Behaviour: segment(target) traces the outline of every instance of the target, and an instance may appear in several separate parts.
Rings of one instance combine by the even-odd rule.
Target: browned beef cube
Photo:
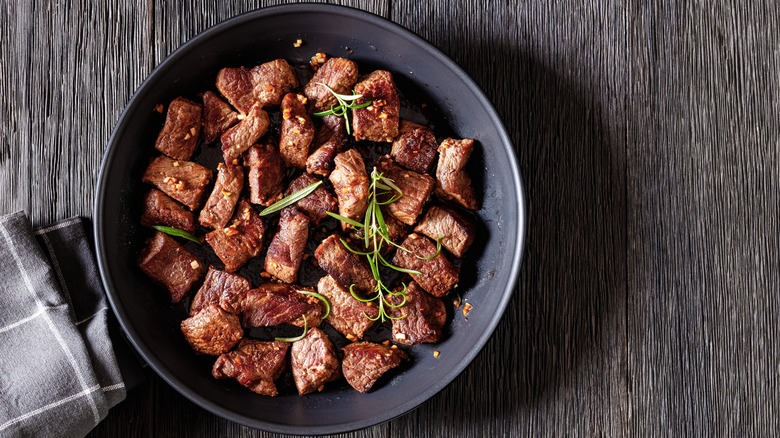
[[[366,211],[369,193],[369,179],[362,156],[355,148],[336,155],[335,160],[335,168],[329,178],[334,187],[338,199],[340,215],[362,223]]]
[[[463,256],[473,242],[475,235],[475,225],[474,221],[450,207],[445,207],[433,206],[427,212],[417,226],[414,231],[423,234],[432,239],[436,240],[441,236],[442,238],[441,243],[450,253],[459,258]]]
[[[435,182],[431,176],[404,169],[394,163],[387,155],[378,159],[377,166],[378,171],[382,173],[385,178],[391,179],[402,192],[401,198],[394,202],[387,205],[387,211],[397,219],[402,222],[409,225],[413,225],[433,191]]]
[[[327,217],[327,212],[336,212],[338,204],[336,199],[326,187],[320,185],[316,190],[306,197],[297,202],[295,205],[300,211],[304,213],[317,225],[323,219]],[[320,180],[304,172],[297,178],[292,181],[284,194],[286,196],[303,189]]]
[[[166,288],[173,303],[178,303],[190,290],[195,282],[203,277],[204,270],[197,257],[169,236],[160,232],[155,232],[154,236],[147,242],[145,247],[139,255],[138,264],[145,274],[153,280]]]
[[[181,322],[181,330],[186,340],[197,353],[211,355],[220,355],[230,350],[243,336],[243,331],[238,317],[225,311],[216,304],[211,304],[194,315]]]
[[[279,147],[282,158],[287,165],[297,167],[302,169],[306,169],[306,161],[309,155],[309,148],[315,133],[315,129],[313,124],[309,117],[303,102],[306,98],[301,95],[293,93],[287,93],[281,103],[282,119],[280,133],[280,140]]]
[[[338,104],[337,100],[328,89],[320,84],[323,84],[329,87],[338,94],[350,94],[352,88],[356,83],[358,76],[358,66],[354,61],[343,58],[330,58],[318,69],[304,89],[305,96],[311,101],[313,111],[325,111]]]
[[[298,273],[305,250],[308,237],[309,220],[307,216],[293,207],[287,207],[281,211],[279,222],[279,229],[269,245],[265,261],[265,270],[275,277],[287,283],[294,283],[297,279]]]
[[[248,168],[248,182],[250,189],[250,202],[264,206],[268,206],[282,198],[282,184],[285,168],[281,158],[273,143],[269,140],[264,144],[252,146],[245,155],[245,164]]]
[[[235,378],[240,384],[261,395],[274,396],[279,395],[275,383],[285,369],[287,352],[289,347],[288,343],[278,341],[266,342],[243,338],[235,350],[221,355],[216,361],[212,369],[212,376],[218,379],[229,378]]]
[[[220,298],[225,294],[238,294],[245,293],[251,289],[251,284],[247,279],[240,275],[226,272],[210,266],[203,284],[191,301],[190,310],[190,316],[194,315],[204,308],[212,304],[219,304]]]
[[[299,86],[297,76],[293,68],[284,59],[277,59],[257,66],[250,70],[251,79],[254,91],[255,99],[260,102],[262,106],[268,106],[279,105],[284,95],[291,91]]]
[[[402,307],[392,309],[391,314],[396,319],[392,320],[393,341],[408,345],[413,345],[426,342],[435,343],[439,341],[443,334],[443,330],[447,317],[445,306],[441,299],[424,292],[417,283],[411,282],[405,290],[406,302]],[[391,297],[395,304],[400,304],[402,298],[395,296]]]
[[[238,122],[238,113],[233,110],[228,104],[221,99],[213,92],[208,91],[203,94],[203,118],[202,122],[203,126],[204,138],[207,143],[211,143],[218,138],[229,128]]]
[[[165,123],[157,138],[155,146],[158,150],[168,156],[178,160],[189,160],[195,151],[200,133],[201,125],[201,106],[182,97],[178,97],[169,104]]]
[[[287,284],[275,283],[265,283],[256,288],[243,293],[230,291],[224,293],[220,299],[220,306],[226,310],[241,316],[243,326],[247,328],[276,326],[283,324],[292,324],[300,327],[304,326],[304,317],[308,327],[315,327],[320,325],[323,313],[323,306],[317,298],[297,292],[296,287]]]
[[[376,282],[367,264],[357,258],[357,256],[348,251],[341,242],[339,236],[334,234],[323,240],[314,253],[319,266],[339,283],[343,287],[349,289],[352,284],[357,292],[365,293],[369,293],[374,291],[376,287]]]
[[[265,229],[263,221],[248,202],[242,199],[239,203],[229,226],[225,228],[220,228],[206,234],[206,240],[220,259],[225,265],[225,270],[232,272],[236,271],[251,258],[259,255],[262,248]]]
[[[391,142],[398,135],[399,129],[400,102],[394,81],[391,73],[383,70],[376,70],[355,85],[355,92],[363,96],[356,103],[372,101],[372,105],[365,108],[353,110],[353,117],[354,139],[359,140],[367,140],[379,142]]]
[[[263,136],[267,131],[270,124],[270,120],[268,115],[259,104],[255,104],[251,108],[249,112],[244,119],[228,130],[221,136],[221,140],[224,157],[226,163],[231,163],[240,156]]]
[[[326,177],[330,174],[333,168],[333,162],[335,155],[343,149],[347,141],[344,118],[333,115],[323,116],[323,123],[317,132],[312,144],[313,151],[308,158],[306,164],[306,172],[316,174]]]
[[[242,166],[229,164],[220,163],[218,166],[218,173],[214,188],[199,216],[199,221],[202,226],[209,228],[224,228],[232,216],[235,206],[238,201],[242,191],[244,183],[244,171]]]
[[[423,260],[436,254],[436,244],[426,237],[416,234],[411,234],[401,245],[411,252],[397,250],[392,263],[396,266],[420,272],[420,274],[410,274],[415,281],[426,291],[435,297],[441,297],[447,294],[458,282],[458,269],[441,253],[429,260]]]
[[[143,181],[155,186],[169,196],[187,206],[191,211],[200,207],[206,188],[211,181],[212,173],[210,169],[193,162],[174,160],[166,156],[159,156],[151,161],[143,176]]]
[[[439,198],[446,201],[454,202],[469,210],[478,210],[479,208],[472,182],[465,168],[473,149],[474,141],[470,139],[459,140],[448,138],[441,143],[438,150],[440,155],[436,172],[436,193]]]
[[[193,213],[177,202],[157,189],[151,189],[144,198],[144,210],[141,219],[141,224],[145,226],[164,225],[184,230],[192,233],[195,229],[194,217]]]
[[[408,360],[406,353],[394,346],[390,347],[369,342],[360,342],[347,345],[343,348],[344,356],[342,364],[342,372],[348,383],[356,390],[363,393],[368,392],[379,378],[388,371],[400,365],[403,360]]]
[[[230,103],[234,107],[243,113],[248,113],[250,109],[256,100],[252,78],[249,70],[244,67],[236,68],[223,68],[218,73],[216,81],[216,86],[219,91]]]
[[[334,345],[323,331],[317,328],[312,328],[304,338],[293,343],[291,349],[291,364],[293,376],[299,395],[306,395],[317,390],[321,391],[325,383],[338,379],[341,375],[340,364]]]
[[[426,127],[409,121],[403,120],[400,124],[400,134],[393,142],[391,150],[391,155],[395,162],[408,169],[423,174],[427,174],[430,170],[436,156],[438,145],[433,131]]]
[[[327,275],[320,279],[317,286],[318,293],[327,298],[331,306],[331,310],[327,320],[331,326],[346,336],[349,340],[354,341],[361,339],[365,332],[375,323],[370,318],[376,318],[378,315],[378,308],[356,300],[347,289],[339,285],[330,275]]]

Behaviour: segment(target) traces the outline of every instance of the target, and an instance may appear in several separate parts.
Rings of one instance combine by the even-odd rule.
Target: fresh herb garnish
[[[313,113],[314,116],[322,117],[329,115],[335,115],[339,117],[343,117],[345,121],[346,129],[347,134],[351,134],[350,124],[348,114],[348,110],[362,109],[372,105],[373,101],[369,101],[359,104],[355,103],[357,99],[363,98],[363,94],[355,94],[354,89],[351,96],[337,93],[327,85],[318,81],[317,84],[324,87],[339,101],[337,106],[332,105],[329,110]]]
[[[322,183],[322,181],[318,181],[302,189],[297,191],[265,208],[258,214],[261,216],[266,216],[281,210],[288,206],[294,204],[314,192]]]
[[[325,297],[318,293],[310,291],[302,290],[297,290],[297,292],[305,295],[312,296],[323,302],[325,306],[325,313],[321,319],[326,319],[329,315],[331,310],[331,306],[329,302]]]
[[[181,237],[199,244],[202,242],[194,235],[186,231],[177,228],[166,226],[159,225],[155,225],[151,227],[156,230],[172,236]]]
[[[279,337],[275,338],[276,341],[287,342],[291,343],[296,342],[302,339],[307,335],[308,331],[307,319],[306,318],[304,314],[303,318],[304,322],[303,332],[301,335],[294,337]]]

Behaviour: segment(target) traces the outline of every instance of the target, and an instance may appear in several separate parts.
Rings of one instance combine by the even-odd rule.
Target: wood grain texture
[[[779,215],[780,9],[773,1],[579,1],[359,0],[340,2],[390,18],[426,38],[465,68],[495,105],[515,145],[528,190],[530,237],[519,286],[495,335],[470,367],[454,383],[411,414],[345,437],[714,435],[719,436],[770,435],[780,427],[779,349],[780,226]],[[0,105],[0,214],[24,208],[36,225],[75,215],[90,216],[99,162],[114,123],[136,87],[169,53],[201,31],[239,13],[282,2],[258,1],[216,2],[141,0],[134,2],[30,2],[9,0],[0,3]],[[204,412],[153,375],[95,429],[92,436],[279,436],[242,427]]]

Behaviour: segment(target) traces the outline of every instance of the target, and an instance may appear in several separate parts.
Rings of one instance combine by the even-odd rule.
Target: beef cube
[[[247,279],[240,275],[226,272],[210,266],[203,284],[191,301],[189,316],[193,316],[202,309],[212,304],[219,304],[221,297],[225,294],[238,294],[245,293],[251,289],[251,284]]]
[[[160,232],[155,232],[154,236],[147,242],[145,247],[141,252],[138,259],[138,264],[142,271],[153,280],[167,289],[172,303],[178,303],[190,290],[195,282],[203,277],[204,270],[197,257],[169,236]]]
[[[362,156],[355,148],[336,155],[335,160],[335,168],[329,178],[334,187],[338,199],[340,215],[362,223],[366,211],[369,193],[369,179]],[[341,225],[346,228],[346,224]]]
[[[306,164],[306,172],[320,175],[327,177],[331,172],[333,168],[333,162],[335,155],[343,149],[347,141],[347,137],[345,129],[345,122],[343,118],[333,115],[329,115],[322,118],[323,122],[314,139],[312,145],[312,149],[315,149],[308,158]]]
[[[225,228],[220,228],[206,234],[206,240],[220,259],[225,265],[225,271],[234,272],[247,262],[250,258],[258,256],[262,248],[265,229],[263,221],[248,202],[242,199],[239,203],[229,226]]]
[[[353,117],[354,139],[359,140],[366,140],[378,142],[391,142],[398,135],[399,129],[400,102],[394,81],[391,73],[383,70],[376,70],[355,85],[355,92],[363,97],[357,100],[358,104],[371,101],[372,105],[365,108],[353,110]]]
[[[427,174],[430,170],[436,156],[438,145],[433,131],[426,127],[409,121],[403,120],[400,124],[399,135],[393,142],[390,155],[397,163],[405,168],[421,174]]]
[[[194,315],[182,321],[180,326],[186,340],[197,353],[209,355],[220,355],[230,350],[243,336],[243,331],[238,317],[225,311],[215,304],[210,304]]]
[[[144,199],[144,210],[141,217],[141,224],[145,226],[162,225],[173,227],[193,233],[195,229],[194,217],[193,213],[177,202],[157,189],[151,189],[146,195]]]
[[[385,178],[391,179],[402,192],[401,198],[394,202],[387,205],[387,209],[390,214],[403,223],[409,225],[413,225],[433,191],[435,182],[431,176],[404,169],[394,163],[387,155],[378,159],[377,166],[378,171],[382,173]]]
[[[319,266],[339,283],[343,287],[349,289],[352,284],[357,292],[365,293],[369,293],[374,291],[376,287],[376,282],[369,267],[365,263],[358,259],[356,255],[348,251],[341,242],[339,236],[334,234],[325,239],[316,249],[314,254]]]
[[[394,346],[390,347],[369,342],[360,342],[347,345],[343,348],[344,356],[342,364],[342,372],[348,383],[356,390],[363,393],[368,392],[379,378],[388,371],[400,365],[403,360],[408,360],[406,353]]]
[[[378,310],[376,306],[371,306],[354,298],[348,290],[340,285],[329,274],[319,280],[317,287],[318,293],[327,298],[331,306],[331,310],[327,320],[331,326],[344,335],[351,341],[361,340],[364,334],[375,322],[368,318],[377,318],[378,314]]]
[[[323,313],[323,306],[317,298],[297,292],[296,287],[287,284],[275,283],[264,283],[257,288],[245,292],[227,291],[220,299],[220,306],[226,310],[241,316],[242,323],[245,328],[268,327],[284,324],[290,324],[303,327],[305,317],[305,324],[309,327],[316,327],[320,325]]]
[[[327,218],[327,212],[336,212],[338,204],[336,199],[326,187],[320,186],[313,192],[306,197],[297,202],[295,205],[300,211],[304,213],[317,225],[322,219]],[[284,195],[288,196],[295,192],[303,189],[320,180],[304,172],[291,182]]]
[[[197,145],[201,127],[201,106],[182,97],[177,97],[169,105],[164,126],[158,136],[154,147],[164,154],[177,160],[189,160],[192,156]]]
[[[443,334],[443,330],[447,317],[445,306],[442,300],[427,293],[415,282],[411,282],[407,287],[405,292],[406,302],[402,307],[392,309],[391,314],[395,318],[392,322],[393,341],[408,345],[413,345],[426,342],[435,343],[439,341]],[[401,304],[401,296],[390,296],[395,304]]]
[[[287,207],[281,211],[279,222],[279,229],[269,245],[265,261],[265,270],[275,277],[287,283],[294,283],[297,279],[298,273],[305,250],[308,237],[309,218],[294,207]]]
[[[255,104],[251,108],[249,112],[244,119],[228,130],[221,136],[221,140],[224,157],[226,163],[231,163],[240,156],[263,136],[267,131],[270,124],[270,120],[268,115],[259,104]]]
[[[392,263],[399,267],[420,272],[419,274],[409,274],[425,291],[436,297],[441,297],[447,294],[458,282],[458,269],[441,253],[429,260],[423,259],[436,255],[436,244],[426,237],[416,234],[410,234],[401,245],[410,252],[397,250]]]
[[[219,162],[216,182],[211,194],[199,215],[199,221],[202,226],[209,228],[224,228],[232,216],[233,212],[241,194],[244,183],[244,171],[242,166],[220,163]]]
[[[152,160],[143,175],[143,181],[155,186],[169,196],[187,206],[191,211],[200,207],[206,188],[211,181],[212,173],[210,169],[193,162],[175,160],[163,155]]]
[[[316,390],[321,391],[325,383],[338,379],[341,375],[340,364],[334,345],[325,333],[317,328],[312,328],[304,338],[293,343],[291,347],[291,367],[294,380],[298,393],[302,396],[311,393]]]
[[[297,76],[293,68],[284,59],[277,59],[257,66],[250,70],[250,74],[254,92],[255,99],[260,102],[263,107],[268,106],[279,105],[284,95],[291,91],[299,86]]]
[[[250,189],[250,202],[264,206],[268,206],[281,199],[282,199],[282,185],[285,169],[280,155],[270,140],[264,144],[252,146],[245,155],[245,164],[248,168],[248,182]]]
[[[216,86],[220,93],[229,101],[231,105],[242,113],[247,114],[256,100],[250,71],[244,67],[236,68],[223,68],[217,73]]]
[[[221,355],[216,361],[212,369],[212,376],[217,379],[234,378],[242,385],[259,394],[270,396],[277,396],[278,392],[275,383],[285,369],[287,353],[289,347],[288,343],[278,341],[266,342],[245,338],[240,341],[235,350]]]
[[[280,133],[280,140],[279,147],[282,158],[287,165],[300,168],[305,169],[311,143],[314,137],[315,131],[314,125],[309,117],[303,102],[306,98],[301,95],[293,93],[287,93],[281,103],[282,119]]]
[[[416,227],[414,231],[423,234],[432,239],[436,240],[442,236],[441,243],[450,253],[459,258],[461,258],[473,242],[475,235],[475,225],[474,221],[450,207],[445,207],[433,206],[428,211]]]
[[[439,159],[436,171],[436,195],[442,200],[456,203],[469,210],[478,210],[479,207],[471,179],[465,168],[473,149],[474,141],[470,139],[459,140],[447,138],[439,146]]]
[[[329,110],[333,106],[339,105],[336,99],[333,95],[323,84],[339,94],[349,94],[356,82],[358,77],[358,66],[354,61],[343,58],[330,58],[318,69],[304,89],[305,96],[311,101],[312,109],[316,112]]]
[[[230,106],[211,91],[206,91],[202,97],[203,103],[203,118],[202,123],[203,127],[204,139],[206,143],[211,143],[221,136],[226,130],[238,122],[238,113],[233,110]]]

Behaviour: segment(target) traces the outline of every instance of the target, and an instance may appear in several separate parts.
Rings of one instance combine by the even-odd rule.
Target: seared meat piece
[[[281,211],[279,222],[279,229],[269,245],[265,261],[265,270],[275,277],[287,283],[294,283],[297,279],[298,273],[305,250],[308,237],[309,218],[294,207],[287,207]]]
[[[399,129],[400,102],[393,78],[390,72],[382,70],[376,70],[355,85],[355,92],[363,97],[357,100],[358,104],[369,101],[373,102],[371,106],[365,108],[353,110],[353,117],[354,139],[359,140],[367,140],[379,142],[391,142],[398,135]]]
[[[306,164],[306,172],[316,174],[326,177],[330,174],[333,168],[333,160],[336,154],[340,152],[346,144],[347,138],[344,118],[333,115],[329,115],[322,118],[323,124],[317,132],[312,144],[312,149],[315,149],[308,158]]]
[[[333,212],[337,211],[337,200],[326,187],[320,185],[316,190],[306,197],[297,202],[295,206],[304,213],[316,224],[326,217],[328,211]],[[297,178],[292,181],[283,196],[288,196],[291,194],[319,181],[320,180],[304,172]]]
[[[199,221],[202,226],[210,228],[224,228],[232,216],[235,206],[238,201],[242,191],[244,183],[244,174],[243,167],[239,165],[235,165],[219,163],[218,168],[218,173],[214,188],[199,216]]]
[[[284,95],[291,91],[299,86],[297,76],[293,68],[284,59],[276,59],[257,66],[250,70],[251,79],[256,100],[260,102],[262,106],[266,106],[279,105]]]
[[[154,185],[169,196],[187,206],[191,211],[200,207],[206,188],[211,181],[212,175],[211,170],[194,162],[174,160],[164,155],[153,159],[147,168],[142,178],[144,182]]]
[[[218,379],[229,378],[235,378],[240,384],[261,395],[274,396],[279,395],[275,383],[285,369],[287,352],[289,347],[288,343],[278,341],[266,342],[243,338],[235,350],[221,355],[216,361],[212,369],[212,376]]]
[[[335,168],[329,178],[334,187],[338,199],[339,215],[362,222],[366,211],[369,193],[369,179],[362,156],[355,148],[336,155],[335,160]],[[341,225],[346,228],[346,224]]]
[[[433,256],[436,252],[436,244],[426,237],[416,234],[410,234],[401,245],[411,252],[397,250],[392,263],[399,267],[421,272],[418,274],[409,274],[425,291],[436,297],[441,297],[447,294],[458,282],[458,269],[441,253],[430,260],[421,259]]]
[[[424,126],[409,121],[403,120],[400,124],[400,134],[393,142],[390,155],[400,165],[410,170],[423,174],[428,173],[435,159],[438,147],[436,139],[432,130]]]
[[[155,146],[159,151],[177,160],[189,160],[195,151],[200,133],[201,125],[201,106],[182,97],[178,97],[169,104],[165,123],[157,138]]]
[[[473,242],[475,235],[475,226],[474,221],[450,207],[445,207],[433,206],[428,211],[416,227],[414,231],[425,235],[430,238],[435,240],[442,236],[441,244],[456,257],[461,258]]]
[[[244,114],[248,113],[250,109],[256,100],[252,78],[249,70],[243,67],[236,68],[223,68],[218,73],[216,81],[216,86],[219,91],[230,103],[234,107]]]
[[[197,353],[211,355],[220,355],[230,350],[243,336],[243,331],[238,317],[225,311],[215,304],[210,304],[194,315],[181,322],[181,330],[186,340]]]
[[[479,207],[471,179],[465,168],[473,149],[474,141],[470,139],[457,140],[448,138],[441,143],[438,150],[440,155],[436,172],[436,194],[440,199],[456,203],[469,210],[478,210]]]
[[[203,118],[202,122],[205,142],[210,143],[218,138],[229,128],[233,125],[238,122],[238,114],[230,106],[211,91],[206,91],[203,96]]]
[[[413,345],[424,342],[435,343],[439,341],[443,334],[443,330],[447,317],[445,306],[442,300],[427,293],[415,282],[410,282],[405,292],[406,302],[401,308],[392,309],[391,316],[398,318],[392,321],[393,341],[408,345]],[[392,296],[391,300],[396,304],[402,302],[400,297]]]
[[[138,259],[138,264],[142,271],[153,280],[166,288],[173,303],[178,303],[189,291],[194,283],[203,277],[204,271],[198,258],[168,235],[160,232],[155,232],[154,236],[147,242],[145,247],[141,252]]]
[[[270,124],[270,120],[268,115],[259,104],[255,104],[251,108],[249,112],[244,119],[228,130],[221,136],[221,140],[224,157],[226,163],[231,163],[240,156],[263,136],[267,131]]]
[[[250,148],[245,155],[245,164],[248,168],[248,182],[250,189],[250,202],[264,206],[268,206],[282,198],[282,185],[285,169],[281,157],[271,141],[269,139],[265,144],[257,145]]]
[[[433,178],[426,174],[420,174],[410,170],[406,170],[395,164],[389,156],[383,156],[377,162],[377,170],[382,173],[385,178],[391,179],[402,192],[402,197],[396,201],[387,206],[387,211],[397,219],[402,222],[409,225],[413,225],[425,204],[433,191],[435,183]]]
[[[406,353],[394,346],[390,347],[369,342],[360,342],[347,345],[343,348],[344,356],[342,364],[342,372],[348,383],[356,390],[363,393],[368,392],[378,379],[388,371],[400,365],[402,360],[408,360]]]
[[[305,395],[318,390],[322,390],[325,383],[338,379],[341,375],[339,360],[332,342],[324,332],[317,328],[312,328],[304,338],[293,343],[291,349],[291,364],[293,376],[299,395]]]
[[[144,210],[141,219],[141,224],[145,226],[164,225],[184,230],[193,233],[195,230],[194,217],[193,213],[177,202],[157,189],[151,189],[146,195],[144,199]]]
[[[316,327],[320,325],[323,313],[322,303],[314,297],[297,292],[296,287],[287,284],[275,283],[266,283],[246,292],[226,291],[220,299],[220,306],[226,310],[240,315],[244,328],[267,327],[288,324],[304,327],[304,316],[308,327]]]
[[[374,291],[376,287],[376,282],[368,266],[345,248],[341,242],[339,236],[334,234],[322,241],[315,251],[314,254],[319,266],[339,283],[343,287],[349,289],[352,284],[355,285],[354,289],[359,292],[365,293],[369,293]]]
[[[325,84],[338,94],[349,94],[358,77],[358,66],[354,61],[343,58],[330,58],[318,69],[304,89],[305,96],[311,101],[313,111],[317,112],[329,110],[333,106],[339,105],[336,99],[322,84]]]
[[[206,234],[206,240],[220,259],[225,265],[225,270],[232,272],[237,270],[251,258],[259,255],[262,248],[265,229],[263,221],[248,202],[242,199],[239,203],[229,226],[225,228],[220,228]]]
[[[218,304],[223,294],[238,294],[245,293],[251,289],[251,284],[247,279],[240,275],[226,272],[210,266],[203,284],[191,301],[189,316],[194,315],[204,308],[212,304]]]
[[[351,341],[361,340],[364,334],[374,323],[369,317],[374,318],[378,316],[378,308],[359,301],[350,294],[349,290],[339,285],[330,275],[327,275],[320,279],[317,286],[318,293],[327,298],[331,306],[331,311],[327,319],[331,326],[347,337]]]
[[[293,93],[287,93],[281,103],[282,118],[280,132],[280,138],[279,147],[282,158],[287,165],[305,169],[310,145],[314,137],[315,131],[314,125],[309,117],[303,102],[306,98],[301,95]]]

